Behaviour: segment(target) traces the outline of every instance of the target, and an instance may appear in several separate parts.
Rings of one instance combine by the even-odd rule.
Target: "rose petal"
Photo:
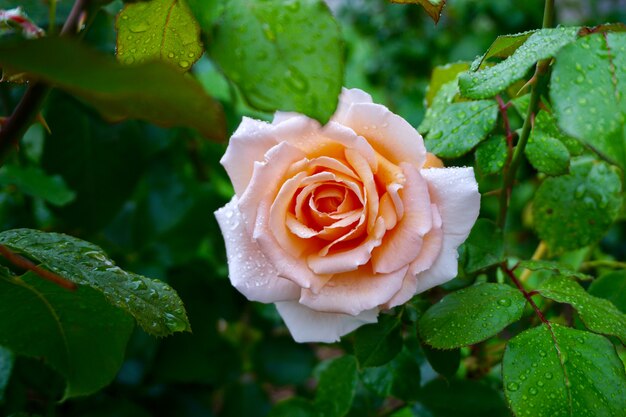
[[[418,274],[416,292],[419,293],[455,278],[458,270],[458,246],[465,241],[478,216],[480,207],[480,196],[472,168],[434,168],[421,171],[422,175],[428,180],[431,199],[438,209],[442,220],[443,239],[441,252],[430,268]]]
[[[418,168],[422,167],[426,158],[426,152],[422,136],[405,120],[392,112],[384,106],[372,103],[356,103],[351,105],[344,118],[344,124],[352,129],[359,135],[364,136],[374,149],[391,162],[398,165],[402,162],[408,162],[413,164]]]
[[[350,109],[351,105],[355,103],[372,103],[372,97],[365,92],[359,89],[350,89],[342,88],[342,90],[337,108],[331,120],[343,124],[347,114]]]
[[[355,316],[343,314],[339,314],[320,312],[312,310],[294,301],[276,302],[277,310],[283,319],[295,341],[300,343],[309,342],[319,342],[330,343],[338,341],[343,336],[365,324],[374,323],[377,321],[378,309],[374,308],[363,312]]]
[[[405,303],[413,297],[417,293],[418,283],[417,274],[431,267],[438,257],[442,249],[443,239],[442,222],[436,206],[433,203],[431,206],[433,218],[433,227],[424,238],[423,243],[418,256],[410,265],[407,274],[404,279],[402,287],[388,302],[381,306],[381,308],[388,309]]]
[[[385,303],[400,290],[408,268],[407,266],[389,274],[376,274],[372,272],[370,265],[365,265],[355,271],[334,275],[330,281],[316,294],[309,290],[303,290],[299,302],[317,311],[357,315],[363,311],[371,309]]]
[[[252,176],[255,161],[261,161],[267,151],[279,142],[273,132],[273,127],[268,123],[252,119],[244,116],[241,123],[230,139],[229,144],[224,155],[220,161],[226,170],[233,184],[236,195],[241,196],[250,182]]]
[[[311,254],[307,258],[308,266],[317,274],[337,274],[355,270],[359,267],[368,263],[371,258],[371,254],[374,248],[380,245],[385,231],[385,224],[382,218],[377,219],[374,229],[367,235],[366,239],[357,246],[355,248],[334,253],[328,253],[328,249],[334,244],[344,241],[349,237],[349,233],[343,236],[324,248],[318,253]]]
[[[480,196],[477,183],[474,175],[473,168],[432,168],[421,170],[421,175],[428,181],[431,200],[438,208],[442,219],[444,235],[457,237],[456,241],[460,244],[466,239],[478,216],[480,207]]]
[[[389,231],[385,236],[380,246],[372,251],[372,265],[375,273],[389,273],[411,263],[418,255],[422,246],[423,238],[432,227],[432,214],[427,182],[422,178],[414,165],[402,162],[401,167],[406,178],[406,182],[403,190],[402,199],[406,213],[394,229]]]
[[[225,240],[226,250],[229,263],[229,277],[232,285],[250,300],[264,302],[264,303],[297,299],[300,294],[300,287],[288,280],[278,276],[278,272],[266,258],[247,232],[237,206],[237,197],[235,196],[228,204],[216,211],[215,215]]]

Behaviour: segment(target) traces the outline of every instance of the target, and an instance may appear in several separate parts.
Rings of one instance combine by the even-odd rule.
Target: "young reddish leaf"
[[[446,3],[446,0],[390,0],[395,3],[408,4],[417,4],[421,5],[424,9],[434,21],[436,23],[438,23],[442,10]]]

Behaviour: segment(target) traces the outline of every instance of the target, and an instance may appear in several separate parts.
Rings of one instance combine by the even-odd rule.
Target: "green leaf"
[[[4,401],[5,389],[7,388],[11,375],[15,358],[11,351],[0,346],[0,404]]]
[[[117,59],[126,64],[134,64],[156,59],[170,63],[180,71],[187,71],[201,57],[203,50],[203,46],[200,40],[200,28],[184,0],[152,0],[131,4],[127,4],[119,14],[116,21],[117,39]]]
[[[546,270],[556,274],[581,280],[589,280],[593,279],[593,276],[582,273],[569,268],[557,262],[552,261],[540,260],[523,260],[518,263],[518,268],[523,268],[528,269],[533,271]]]
[[[254,361],[259,374],[266,380],[279,386],[293,384],[298,384],[304,382],[310,375],[315,363],[315,356],[309,345],[303,344],[295,344],[291,337],[286,336],[281,338],[269,338],[262,341],[258,345],[254,354]]]
[[[210,54],[229,78],[238,85],[247,101],[255,108],[266,111],[294,111],[306,114],[325,124],[335,111],[343,79],[343,52],[339,27],[325,3],[320,0],[269,0],[261,2],[251,2],[247,0],[232,0],[225,3],[225,9],[210,47]]]
[[[436,23],[438,23],[442,10],[446,3],[446,0],[390,0],[394,3],[407,4],[418,4],[422,6],[427,13],[433,20]]]
[[[427,149],[438,156],[446,158],[452,158],[461,156],[468,152],[487,137],[490,132],[494,129],[498,114],[497,102],[490,100],[480,100],[480,101],[452,103],[448,105],[437,120],[433,122],[425,141]]]
[[[117,63],[115,59],[94,51],[78,41],[65,38],[52,37],[41,39],[0,44],[0,67],[25,72],[76,96],[93,106],[108,120],[114,122],[129,118],[142,119],[164,127],[183,126],[195,128],[208,138],[221,140],[225,135],[225,123],[221,107],[203,91],[200,84],[164,63],[154,62],[133,66],[127,66]]]
[[[469,63],[465,62],[458,62],[456,63],[451,63],[441,66],[436,66],[433,70],[428,87],[427,87],[425,99],[427,107],[431,107],[436,96],[442,87],[446,84],[457,80],[458,74],[469,69]]]
[[[54,272],[78,284],[89,286],[101,292],[110,303],[127,311],[133,316],[146,332],[160,337],[179,331],[189,331],[190,329],[185,310],[181,301],[175,291],[163,282],[124,271],[115,265],[98,246],[64,234],[49,233],[28,229],[16,229],[0,233],[0,243],[42,264]]]
[[[419,126],[418,131],[425,134],[437,123],[446,109],[451,104],[458,93],[458,84],[455,77],[455,79],[440,86],[427,109],[423,120]]]
[[[588,290],[589,294],[598,297],[606,299],[613,303],[622,313],[626,313],[626,270],[622,270],[618,271],[613,271],[605,274],[593,281]]]
[[[390,362],[382,366],[363,368],[361,376],[364,385],[379,396],[384,398],[390,395],[405,401],[414,401],[417,397],[420,387],[421,372],[420,371],[420,363],[416,360],[415,355],[411,354],[408,350],[404,349]]]
[[[617,216],[621,205],[621,182],[619,176],[606,164],[602,162],[596,163],[586,160],[580,160],[572,163],[570,174],[546,179],[541,185],[536,193],[533,205],[533,220],[540,238],[545,241],[552,250],[567,250],[576,249],[593,243],[601,238],[606,232]]]
[[[40,198],[54,205],[61,206],[65,205],[75,199],[75,193],[69,189],[63,178],[57,175],[51,176],[47,175],[44,171],[36,167],[22,167],[14,165],[6,165],[0,169],[0,186],[5,186],[12,185],[22,192],[34,197]]]
[[[473,227],[469,236],[465,243],[465,248],[467,256],[467,262],[465,268],[466,272],[471,273],[478,271],[482,269],[499,263],[504,260],[504,241],[502,232],[493,221],[486,219],[478,219]]]
[[[531,165],[540,172],[550,175],[562,175],[568,172],[570,161],[570,155],[566,146],[559,140],[534,129],[528,140],[526,148],[524,150],[527,158]]]
[[[385,315],[381,315],[378,322],[360,327],[355,333],[354,342],[354,353],[359,363],[360,367],[379,366],[388,362],[394,358],[400,351],[402,347],[402,338],[400,326],[400,318],[397,316]]]
[[[557,125],[557,121],[552,113],[541,109],[536,116],[533,128],[531,132],[531,137],[535,134],[545,135],[560,140],[566,147],[569,153],[574,156],[580,156],[585,150],[584,145],[576,139],[563,133]],[[527,111],[527,107],[523,114],[524,116]]]
[[[498,36],[494,42],[490,46],[487,51],[480,60],[479,67],[482,67],[483,63],[494,57],[499,58],[507,58],[515,52],[519,47],[523,45],[530,36],[536,32],[536,30],[530,31],[515,34],[503,35]]]
[[[347,355],[332,360],[325,368],[320,375],[318,387],[314,403],[315,407],[318,412],[319,417],[341,417],[347,414],[351,407],[356,390],[356,386],[358,378],[357,369],[357,362],[355,356]]]
[[[432,348],[426,344],[422,344],[422,348],[429,363],[434,370],[441,375],[449,379],[455,375],[459,367],[461,358],[459,349],[447,350],[440,350]]]
[[[564,48],[557,56],[552,73],[550,94],[559,127],[567,134],[578,139],[606,158],[625,169],[626,165],[626,95],[626,33],[603,33],[583,37]]]
[[[17,354],[42,358],[67,379],[65,398],[93,393],[110,383],[121,366],[124,358],[125,348],[133,328],[133,321],[127,313],[109,304],[99,292],[89,287],[80,287],[73,293],[45,280],[30,272],[20,278],[1,276],[0,281],[0,316],[6,318],[0,322],[0,345],[7,347]]]
[[[441,379],[434,379],[423,387],[420,393],[419,400],[435,417],[476,417],[480,416],[499,417],[509,417],[510,413],[498,392],[489,386],[478,381],[468,380],[454,380],[448,381]]]
[[[268,416],[269,417],[316,417],[315,410],[310,402],[305,399],[298,397],[293,397],[283,401],[279,402],[273,407]]]
[[[482,283],[455,292],[446,296],[424,313],[419,323],[419,329],[422,340],[431,346],[438,349],[451,349],[474,344],[495,335],[510,324],[516,321],[521,317],[526,301],[519,291],[505,284]]]
[[[481,172],[485,175],[493,174],[501,171],[506,161],[507,155],[507,147],[506,138],[502,135],[495,135],[481,143],[476,149],[475,156],[477,166]]]
[[[554,56],[561,48],[575,40],[578,28],[541,29],[532,34],[513,54],[503,61],[491,67],[467,72],[460,76],[459,83],[461,94],[466,97],[474,99],[483,99],[492,97],[501,92],[515,82],[524,78],[529,70],[537,61]]]
[[[542,283],[537,290],[542,296],[561,303],[566,303],[572,305],[577,311],[580,317],[588,329],[594,332],[618,337],[626,345],[626,314],[622,313],[614,304],[607,300],[589,295],[579,284],[572,280],[561,276],[553,276]]]
[[[531,410],[534,417],[566,416],[570,417],[589,416],[621,416],[626,408],[626,376],[623,365],[610,341],[601,336],[551,323],[552,331],[545,325],[525,331],[514,338],[508,343],[503,360],[503,374],[506,397],[516,416],[527,416],[526,411]]]

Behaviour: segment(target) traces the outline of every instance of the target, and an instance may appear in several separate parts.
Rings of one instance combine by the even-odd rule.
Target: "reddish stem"
[[[0,244],[0,254],[11,263],[16,266],[23,269],[32,271],[40,277],[64,288],[72,291],[76,289],[76,284],[66,279],[55,273],[40,267],[29,260],[15,253],[5,246]]]

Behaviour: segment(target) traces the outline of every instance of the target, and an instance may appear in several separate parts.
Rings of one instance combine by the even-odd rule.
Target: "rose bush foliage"
[[[422,137],[409,123],[380,104],[375,104],[367,93],[357,89],[343,89],[337,110],[328,124],[323,127],[316,121],[301,114],[278,112],[271,124],[246,118],[233,135],[222,161],[234,185],[235,197],[215,214],[225,238],[231,283],[250,300],[274,303],[296,341],[332,342],[363,324],[375,322],[379,311],[403,304],[415,295],[452,279],[457,275],[457,248],[466,239],[479,213],[480,197],[472,168],[443,168],[441,161],[426,151]]]

